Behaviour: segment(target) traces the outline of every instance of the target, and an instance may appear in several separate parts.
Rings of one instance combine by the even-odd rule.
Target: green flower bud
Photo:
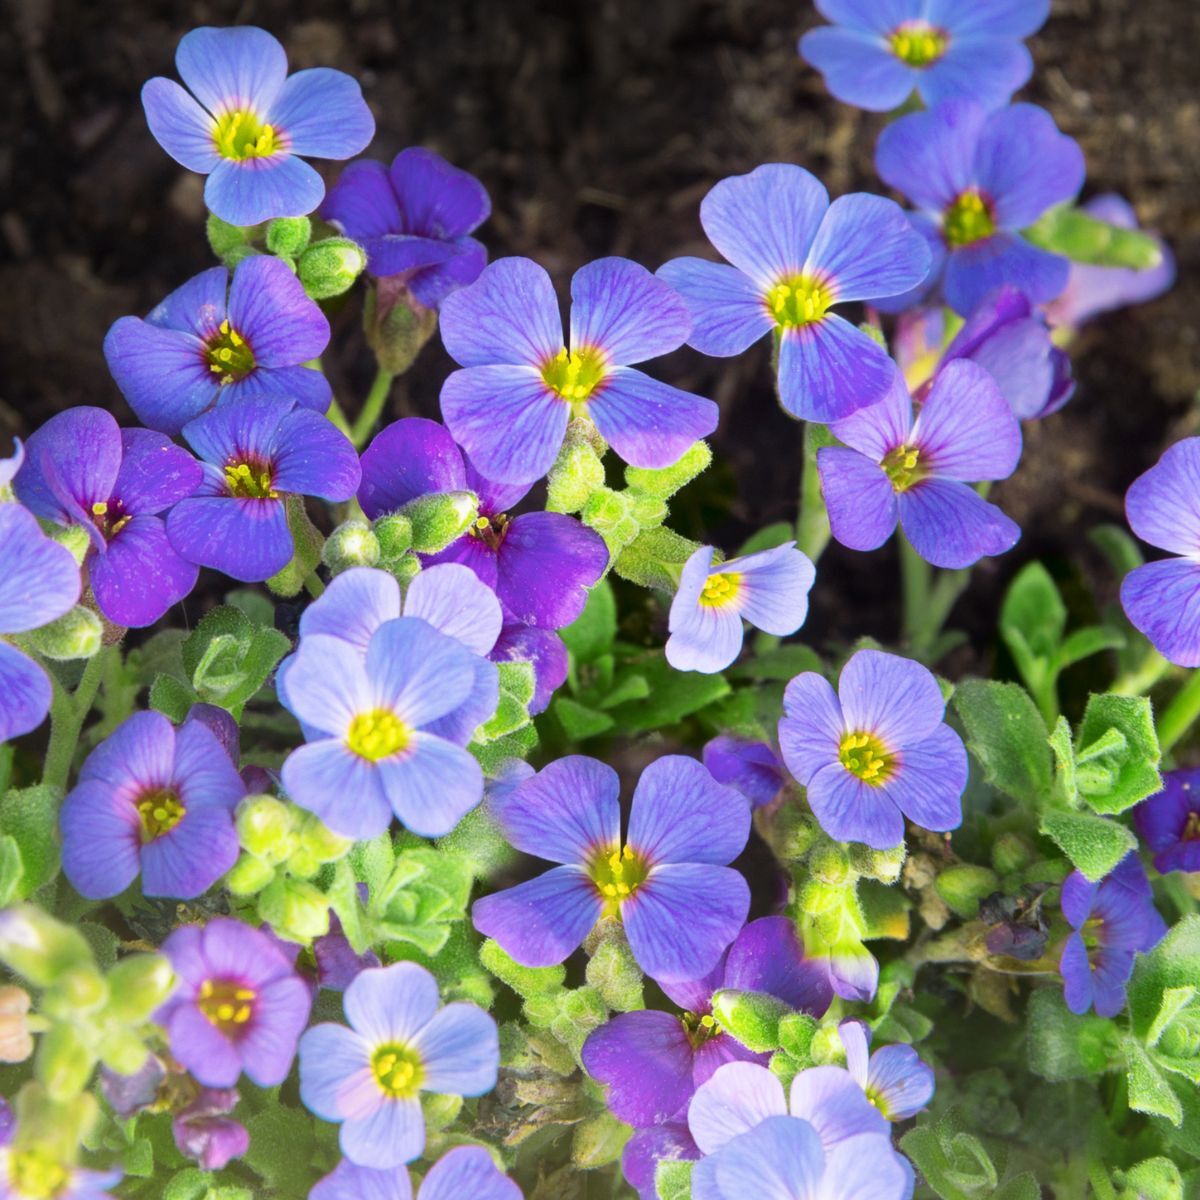
[[[43,1161],[55,1160],[68,1165],[75,1163],[79,1146],[88,1136],[94,1125],[98,1111],[97,1101],[89,1092],[83,1092],[67,1099],[56,1100],[50,1097],[44,1087],[33,1079],[22,1086],[15,1099],[16,1133],[11,1145],[13,1155],[32,1153],[43,1157]]]
[[[91,547],[90,539],[85,527],[78,525],[68,526],[48,525],[43,527],[47,535],[53,540],[64,546],[72,555],[75,559],[77,564],[81,565]]]
[[[420,1100],[427,1130],[438,1132],[445,1129],[456,1120],[463,1107],[463,1097],[456,1095],[420,1092]]]
[[[1035,850],[1026,838],[1017,833],[1009,832],[997,836],[992,848],[992,865],[999,874],[1004,875],[1025,869],[1035,861]]]
[[[230,892],[236,896],[248,896],[256,894],[275,878],[277,871],[276,867],[248,853],[243,853],[227,874],[224,881]]]
[[[269,795],[248,796],[239,803],[236,814],[236,824],[240,845],[251,854],[267,863],[278,864],[285,862],[296,848],[295,828],[296,824],[295,810],[283,801]]]
[[[549,997],[561,990],[565,977],[565,967],[561,965],[542,968],[526,967],[517,963],[493,939],[486,939],[479,948],[479,960],[488,971],[528,1001],[536,997]],[[545,1025],[557,1014],[557,1002],[545,1011]]]
[[[103,1007],[109,999],[108,984],[93,962],[79,964],[59,973],[53,985],[53,993],[46,1002],[69,1011],[73,1009],[82,1013],[91,1012]]]
[[[599,946],[589,961],[586,970],[587,983],[594,987],[609,1007],[618,1012],[628,1012],[645,1008],[642,973],[625,938],[608,940]]]
[[[323,239],[309,245],[299,256],[297,274],[307,293],[314,300],[326,299],[341,295],[349,290],[366,266],[366,254],[360,246],[349,238],[337,236]]]
[[[595,448],[587,440],[576,440],[573,444],[566,441],[547,477],[548,493],[547,510],[564,513],[578,512],[583,508],[594,491],[604,484],[605,472],[603,463]]]
[[[804,915],[815,918],[835,914],[840,922],[840,915],[845,906],[846,888],[842,885],[830,885],[811,878],[801,888],[797,897],[798,908]]]
[[[259,894],[258,904],[260,916],[284,939],[306,943],[327,933],[329,928],[329,910],[327,898],[313,885],[307,881],[278,876]]]
[[[399,558],[412,548],[413,530],[409,518],[401,513],[393,513],[376,519],[372,527],[379,549],[380,562],[389,563]]]
[[[816,845],[810,854],[808,864],[810,873],[814,879],[824,884],[835,885],[843,885],[853,882],[855,873],[851,865],[849,854],[845,847],[837,843],[827,840]]]
[[[286,508],[289,531],[293,541],[293,556],[286,566],[266,581],[270,590],[278,596],[289,597],[297,595],[303,587],[306,579],[319,566],[324,538],[308,516],[303,497],[293,494],[286,497]]]
[[[712,460],[712,450],[705,441],[697,441],[671,466],[658,469],[627,467],[625,473],[626,482],[631,489],[664,500],[673,495],[707,468]]]
[[[22,642],[46,658],[59,661],[93,658],[103,645],[103,624],[95,612],[81,605],[77,606],[50,624],[30,632],[22,637]]]
[[[35,906],[26,904],[16,906],[0,912],[0,960],[37,987],[48,987],[66,972],[83,968],[93,968],[94,960],[90,945],[78,931],[57,921]]]
[[[887,342],[882,330],[879,326],[871,322],[862,322],[858,327],[861,332],[865,334],[874,341],[882,348],[887,350]]]
[[[302,818],[298,830],[298,853],[309,855],[319,864],[334,862],[342,858],[354,844],[353,840],[337,834],[331,830],[314,814],[308,813]]]
[[[798,1061],[785,1051],[780,1050],[773,1053],[768,1063],[768,1068],[780,1081],[785,1091],[788,1091],[795,1076],[804,1068],[804,1064]]]
[[[35,1064],[35,1078],[41,1083],[50,1099],[58,1101],[69,1100],[83,1091],[89,1081],[96,1062],[95,1054],[86,1037],[76,1026],[59,1021],[42,1035]]]
[[[267,248],[272,254],[294,258],[301,254],[309,244],[312,231],[311,221],[308,216],[275,218],[267,225],[266,242]]]
[[[466,491],[427,494],[409,502],[401,510],[411,523],[412,533],[412,547],[417,553],[430,554],[440,552],[468,530],[478,515],[478,499],[474,493]]]
[[[225,266],[232,271],[242,262],[248,259],[259,255],[259,251],[252,245],[234,246],[222,256]]]
[[[852,869],[859,874],[889,885],[897,882],[901,875],[907,852],[904,844],[888,850],[876,850],[859,843],[855,843],[850,846],[849,859]]]
[[[782,1018],[793,1011],[787,1004],[767,994],[733,989],[721,989],[715,993],[712,999],[713,1016],[723,1030],[754,1052],[770,1052],[780,1047],[779,1027]]]
[[[998,889],[999,879],[992,869],[971,864],[960,864],[946,869],[939,873],[935,884],[938,895],[958,917],[972,920],[978,916],[980,901]]]
[[[836,1023],[829,1021],[816,1028],[811,1038],[809,1048],[809,1056],[814,1064],[823,1065],[842,1063],[845,1059],[845,1051]]]
[[[810,1059],[812,1043],[818,1027],[817,1021],[810,1015],[799,1011],[787,1013],[779,1020],[778,1035],[780,1047],[794,1060],[800,1063],[805,1063]]]
[[[126,956],[108,971],[107,980],[110,996],[105,1014],[126,1024],[136,1024],[148,1019],[155,1009],[166,1000],[174,984],[175,976],[169,960],[161,954],[140,953]]]
[[[123,1075],[136,1073],[145,1063],[148,1051],[141,1039],[133,1031],[123,1028],[108,1030],[100,1040],[97,1047],[98,1057],[106,1067]]]
[[[575,989],[563,991],[556,998],[559,1003],[559,1016],[551,1023],[551,1029],[555,1036],[567,1046],[578,1059],[583,1043],[590,1032],[606,1022],[608,1015],[607,1008],[598,992],[589,985]]]
[[[784,862],[794,862],[806,856],[821,835],[820,827],[812,815],[803,811],[795,804],[785,802],[764,824],[765,835],[777,857]]]
[[[411,582],[422,569],[422,563],[415,553],[409,552],[387,565],[389,572],[404,586]]]
[[[421,304],[409,291],[400,275],[379,279],[376,286],[368,291],[363,314],[365,336],[381,368],[395,375],[404,374],[437,328],[437,312]]]
[[[212,214],[207,217],[206,228],[207,240],[215,256],[223,260],[232,251],[247,246],[252,239],[257,227],[239,227],[226,222]]]
[[[626,1143],[633,1134],[633,1129],[608,1112],[603,1112],[576,1125],[573,1130],[571,1154],[574,1164],[582,1170],[593,1170],[617,1161]]]
[[[322,551],[322,560],[334,576],[353,567],[374,567],[380,560],[380,542],[368,523],[361,519],[351,519],[338,526],[327,539]]]
[[[595,490],[589,498],[582,511],[582,521],[603,535],[615,529],[632,515],[632,501],[626,494],[603,487]]]
[[[642,528],[659,525],[663,522],[668,514],[668,508],[666,502],[660,498],[649,495],[634,494],[632,498],[631,518],[638,528]]]

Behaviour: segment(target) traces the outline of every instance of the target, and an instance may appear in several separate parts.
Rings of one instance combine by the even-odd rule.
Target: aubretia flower
[[[701,1158],[701,1153],[692,1138],[685,1122],[673,1121],[637,1130],[625,1145],[622,1155],[622,1172],[626,1180],[636,1191],[640,1200],[660,1200],[655,1180],[658,1163],[662,1161],[694,1161]]]
[[[870,1054],[871,1030],[863,1021],[851,1020],[840,1023],[838,1030],[846,1055],[847,1070],[877,1110],[890,1122],[902,1121],[914,1116],[927,1105],[934,1092],[934,1073],[920,1058],[911,1046],[898,1044],[886,1046]]]
[[[792,164],[769,164],[717,183],[702,201],[699,218],[710,241],[732,266],[686,256],[667,263],[657,273],[686,300],[694,324],[687,343],[702,353],[724,357],[739,354],[769,332],[778,337],[778,384],[781,403],[792,416],[824,423],[880,400],[894,378],[895,367],[879,343],[832,310],[835,305],[906,293],[924,280],[930,268],[930,253],[894,201],[865,194],[846,195],[830,203],[825,187],[809,172]]]
[[[966,751],[958,734],[943,722],[945,702],[934,675],[919,663],[875,650],[859,650],[843,666],[837,694],[824,677],[809,671],[795,677],[787,687],[778,735],[784,760],[794,777],[806,788],[808,802],[824,831],[837,841],[858,841],[876,849],[890,849],[904,842],[904,816],[926,829],[942,832],[957,828],[963,819],[960,802],[968,771]]]
[[[766,633],[782,637],[795,632],[803,623],[808,611],[808,594],[816,577],[812,562],[791,541],[770,549],[714,564],[714,548],[703,545],[692,554],[683,566],[678,589],[670,606],[669,625],[670,635],[665,647],[667,661],[677,669],[713,673],[721,671],[737,658],[743,643],[743,620]]]
[[[1149,952],[1166,933],[1166,924],[1154,906],[1150,886],[1136,852],[1130,852],[1101,883],[1091,883],[1077,870],[1063,883],[1060,905],[1064,916],[1074,930],[1065,942],[1059,964],[1067,1007],[1077,1015],[1085,1013],[1094,1006],[1097,1016],[1114,1017],[1125,1005],[1125,986],[1132,974],[1135,952]]]
[[[229,1116],[237,1104],[240,1097],[235,1089],[202,1088],[193,1100],[172,1117],[172,1131],[177,1148],[181,1154],[196,1161],[204,1171],[220,1170],[232,1160],[244,1154],[249,1146],[249,1133],[243,1125]]]
[[[218,916],[204,926],[188,925],[173,930],[161,947],[179,978],[173,993],[154,1018],[166,1029],[172,1054],[204,1087],[231,1088],[242,1072],[259,1087],[275,1087],[289,1074],[301,1031],[307,1023],[311,1005],[309,992],[278,947],[262,932],[237,920]]]
[[[492,1017],[472,1003],[456,1002],[439,1009],[438,985],[430,972],[414,963],[401,963],[360,973],[344,993],[344,1009],[350,1028],[327,1022],[307,1030],[300,1043],[300,1094],[305,1106],[321,1119],[340,1123],[340,1149],[353,1164],[382,1170],[395,1168],[421,1155],[425,1144],[425,1124],[418,1093],[423,1091],[464,1096],[479,1096],[495,1087],[499,1062],[498,1033]]]
[[[0,502],[0,743],[34,730],[44,720],[52,700],[51,683],[43,668],[3,639],[5,635],[24,633],[56,621],[73,607],[80,596],[80,572],[69,550],[45,536],[32,515],[16,503]]]
[[[754,808],[759,808],[773,801],[785,783],[785,775],[778,756],[767,742],[743,739],[729,735],[720,735],[705,744],[702,754],[703,762],[718,782],[728,784],[743,794]]]
[[[192,493],[202,479],[201,469],[191,456],[163,435],[143,429],[120,429],[111,414],[99,408],[79,407],[55,415],[31,436],[26,447],[27,457],[13,484],[18,498],[37,516],[61,525],[77,525],[86,530],[92,543],[83,564],[99,610],[114,624],[137,627],[153,624],[174,604],[190,593],[199,569],[179,556],[169,543],[161,513]]]
[[[975,363],[959,360],[948,364],[935,378],[930,393],[918,413],[900,376],[883,402],[836,423],[831,429],[846,446],[822,447],[818,452],[818,468],[833,537],[854,550],[873,550],[884,544],[899,524],[919,556],[942,568],[965,568],[985,556],[1004,553],[1017,542],[1021,529],[994,505],[982,499],[969,482],[1007,478],[1017,466],[1023,444],[1019,423],[990,375]]]
[[[497,1168],[490,1154],[483,1147],[463,1145],[450,1150],[427,1172],[416,1193],[417,1200],[522,1200],[518,1186]],[[412,1200],[414,1194],[407,1169],[378,1170],[357,1165],[344,1158],[334,1171],[318,1182],[310,1192],[308,1200]]]
[[[193,494],[176,505],[167,519],[167,535],[178,554],[195,564],[215,568],[240,581],[262,581],[281,571],[293,557],[294,547],[286,509],[289,496],[316,496],[329,501],[345,501],[355,493],[360,477],[358,457],[349,440],[323,415],[268,397],[246,397],[201,416],[184,428],[184,437],[201,460],[204,478]]]
[[[198,28],[183,36],[176,53],[176,67],[188,90],[166,77],[152,78],[142,88],[142,100],[151,132],[171,157],[188,169],[207,176],[204,201],[216,216],[234,225],[249,226],[274,218],[303,216],[316,208],[325,193],[321,176],[299,156],[345,160],[362,151],[373,137],[375,125],[357,82],[345,73],[327,68],[304,69],[288,77],[285,50],[270,33],[252,26],[232,28]]]
[[[687,339],[691,323],[685,306],[673,290],[636,263],[616,257],[597,260],[576,271],[571,284],[570,346],[565,345],[557,299],[548,273],[528,258],[506,258],[490,264],[473,284],[448,296],[441,309],[441,334],[447,350],[463,369],[450,374],[441,390],[441,410],[448,429],[484,476],[504,484],[532,484],[553,466],[572,415],[588,417],[621,458],[636,467],[661,468],[674,464],[693,443],[714,431],[718,417],[716,404],[648,377],[630,366],[674,351]]]
[[[906,195],[920,211],[913,218],[916,228],[926,237],[935,257],[930,283],[940,279],[946,303],[965,316],[995,288],[1006,283],[1015,285],[1039,305],[1054,299],[1067,284],[1068,260],[1031,245],[1019,233],[1036,222],[1049,207],[1073,199],[1084,181],[1084,157],[1077,143],[1059,132],[1048,112],[1028,104],[1013,105],[990,114],[973,100],[950,100],[927,111],[903,116],[886,127],[876,149],[876,169],[884,182]]]
[[[607,1086],[608,1108],[621,1120],[639,1129],[681,1117],[695,1090],[726,1062],[741,1060],[766,1064],[768,1056],[750,1051],[716,1024],[712,1014],[712,995],[723,987],[768,994],[795,1008],[820,1018],[833,999],[824,967],[805,958],[791,921],[785,917],[766,917],[747,924],[711,972],[698,980],[663,984],[668,997],[686,1011],[681,1015],[653,1010],[619,1013],[589,1035],[582,1049],[583,1064],[590,1076]]]
[[[421,148],[409,148],[398,153],[389,168],[375,160],[359,160],[346,167],[321,206],[321,216],[339,227],[367,251],[369,272],[378,277],[399,277],[421,305],[435,309],[452,290],[474,282],[487,262],[486,248],[470,234],[490,216],[491,206],[487,192],[479,181],[432,151]]]
[[[110,1188],[116,1187],[124,1177],[120,1169],[101,1171],[65,1166],[58,1162],[49,1150],[38,1146],[22,1151],[0,1146],[0,1200],[83,1200],[111,1200]]]
[[[1149,848],[1155,852],[1154,866],[1162,875],[1173,871],[1200,872],[1200,769],[1168,771],[1163,776],[1163,789],[1134,808],[1134,820],[1138,833]]]
[[[1184,439],[1169,448],[1154,466],[1137,478],[1126,493],[1125,508],[1130,529],[1144,541],[1178,556],[1147,563],[1130,571],[1121,584],[1120,597],[1126,615],[1163,656],[1179,666],[1200,667],[1200,437]]]
[[[118,319],[105,336],[104,351],[111,374],[143,425],[176,436],[185,424],[216,406],[242,397],[267,397],[324,413],[331,403],[331,389],[323,373],[302,365],[322,354],[331,335],[327,319],[286,264],[271,255],[256,255],[241,261],[231,279],[225,267],[207,269],[170,294],[143,319],[129,315]]]
[[[75,788],[66,796],[60,818],[63,843],[63,870],[73,887],[90,900],[119,895],[141,874],[143,895],[189,899],[201,894],[234,865],[240,850],[232,813],[246,792],[244,783],[215,737],[201,722],[189,720],[177,730],[158,712],[134,713],[88,756]]]
[[[928,107],[950,98],[971,98],[991,109],[1007,103],[1013,93],[1027,82],[1033,69],[1032,57],[1021,41],[1041,28],[1049,12],[1049,0],[871,0],[816,0],[817,10],[834,24],[810,31],[800,40],[800,54],[824,75],[827,87],[841,102],[882,113],[901,106],[914,90]]]
[[[303,725],[307,743],[290,753],[282,768],[282,782],[292,801],[314,813],[334,832],[356,839],[372,838],[387,829],[393,814],[419,836],[443,836],[482,798],[483,778],[477,760],[460,745],[432,731],[435,722],[459,709],[475,691],[478,658],[462,644],[417,618],[403,617],[383,623],[371,637],[365,654],[349,642],[324,633],[304,636],[288,665],[281,700]]]
[[[697,978],[712,970],[743,924],[749,905],[748,885],[738,872],[726,866],[744,848],[750,829],[750,807],[739,793],[716,782],[700,762],[681,756],[663,756],[644,770],[634,793],[625,846],[620,839],[619,776],[610,766],[584,756],[569,756],[551,763],[536,775],[488,802],[508,841],[519,850],[561,864],[541,876],[477,900],[472,911],[475,926],[524,966],[550,966],[566,959],[603,915],[621,919],[635,958],[645,972],[666,983]]]

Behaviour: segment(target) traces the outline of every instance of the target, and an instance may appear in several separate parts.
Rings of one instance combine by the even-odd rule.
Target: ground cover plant
[[[697,193],[699,229],[649,262],[608,254],[565,274],[525,256],[490,256],[488,183],[420,145],[373,158],[374,113],[353,76],[322,64],[292,71],[276,36],[253,25],[193,28],[140,94],[148,133],[202,193],[213,264],[107,329],[102,353],[133,421],[83,403],[51,416],[0,461],[0,1190],[3,1200],[618,1197],[711,1200],[1185,1199],[1200,1190],[1200,778],[1187,749],[1200,708],[1200,438],[1182,437],[1129,484],[1122,523],[1094,527],[1095,594],[1061,586],[992,492],[1071,401],[1078,330],[1099,314],[1162,295],[1175,281],[1172,251],[1119,196],[1089,193],[1084,152],[1047,109],[1022,101],[1045,0],[822,0],[798,51],[841,104],[872,112],[876,190],[832,194],[807,162],[764,162]],[[720,462],[709,443],[738,408],[663,380],[660,360],[679,355],[767,363],[794,440],[773,454],[801,460],[799,498],[775,496],[748,538],[717,545]],[[899,636],[805,636],[833,552],[860,556]],[[357,310],[375,378],[356,395],[323,369]],[[451,361],[419,412],[392,420],[391,399],[440,343]],[[963,660],[973,635],[999,649]],[[992,565],[1015,558],[1000,595]],[[998,614],[982,636],[972,608]]]

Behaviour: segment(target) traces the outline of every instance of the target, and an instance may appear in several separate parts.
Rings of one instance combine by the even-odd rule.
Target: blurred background
[[[100,343],[114,318],[145,311],[212,260],[203,235],[202,181],[170,161],[146,129],[137,92],[145,78],[172,74],[179,36],[196,25],[259,24],[284,41],[293,69],[328,64],[356,75],[378,122],[371,156],[387,160],[408,145],[428,145],[479,177],[492,195],[494,215],[479,233],[494,255],[527,254],[544,264],[564,288],[573,270],[593,257],[618,253],[653,267],[680,253],[709,253],[698,222],[698,201],[716,180],[768,161],[795,161],[820,175],[832,193],[880,188],[871,157],[883,118],[840,105],[796,54],[796,38],[819,20],[807,0],[215,0],[169,3],[104,0],[9,0],[0,58],[6,92],[0,170],[0,450],[65,406],[95,403],[130,418],[106,370]],[[978,575],[1002,580],[1032,555],[1045,555],[1055,574],[1116,588],[1082,534],[1098,522],[1121,520],[1123,490],[1171,441],[1200,431],[1200,70],[1200,5],[1194,0],[1054,0],[1050,22],[1031,42],[1036,74],[1020,97],[1044,105],[1087,152],[1087,196],[1115,190],[1133,202],[1142,224],[1162,231],[1178,256],[1179,281],[1171,293],[1151,305],[1101,318],[1076,341],[1078,392],[1065,411],[1027,429],[1027,452],[1016,476],[991,494],[1026,530],[1015,552],[977,567]],[[688,492],[673,524],[732,550],[756,527],[795,516],[801,430],[775,406],[764,342],[736,360],[708,359],[685,349],[653,368],[665,379],[719,401],[718,466]],[[894,551],[858,556],[833,544],[822,563],[832,583],[814,593],[813,637],[896,636]],[[359,328],[361,288],[330,312],[336,330],[327,368],[343,405],[353,413],[374,371]],[[393,393],[390,417],[437,414],[437,389],[451,366],[436,337]],[[955,623],[989,630],[1001,589],[977,582]],[[332,180],[339,164],[315,163]]]

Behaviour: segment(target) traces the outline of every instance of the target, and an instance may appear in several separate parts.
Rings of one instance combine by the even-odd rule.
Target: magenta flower
[[[241,1123],[229,1116],[238,1103],[239,1095],[235,1089],[202,1088],[195,1098],[172,1118],[172,1131],[176,1146],[180,1153],[194,1160],[206,1171],[220,1170],[232,1160],[244,1154],[249,1146],[249,1133]]]
[[[488,800],[490,808],[513,847],[560,865],[538,877],[476,901],[472,914],[476,929],[495,940],[517,961],[528,966],[550,966],[566,959],[605,913],[622,919],[634,957],[645,972],[666,983],[697,978],[711,971],[744,922],[750,893],[740,873],[726,866],[745,846],[750,826],[749,805],[739,793],[716,782],[700,762],[681,756],[663,756],[644,770],[633,797],[626,843],[620,841],[619,776],[610,766],[583,756],[567,756],[548,765],[535,776]]]
[[[232,1088],[243,1071],[260,1088],[280,1085],[289,1073],[300,1035],[308,1020],[311,1004],[310,994],[281,951],[263,932],[236,920],[218,916],[204,926],[189,925],[175,929],[161,946],[179,978],[171,998],[157,1011],[156,1020],[166,1028],[172,1054],[204,1087]]]

